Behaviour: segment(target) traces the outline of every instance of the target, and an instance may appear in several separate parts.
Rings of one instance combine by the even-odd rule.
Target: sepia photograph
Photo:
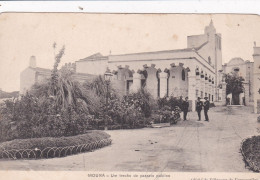
[[[127,177],[127,172],[228,172],[251,173],[260,172],[260,21],[259,15],[237,14],[126,14],[101,13],[0,13],[0,170],[31,171],[60,171],[125,172],[122,177]],[[167,178],[167,175],[161,175],[156,179]],[[155,177],[151,174],[146,174],[147,177]]]

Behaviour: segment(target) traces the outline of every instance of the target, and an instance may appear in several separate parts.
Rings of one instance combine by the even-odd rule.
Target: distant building
[[[254,49],[253,47],[254,51],[253,57],[254,61],[254,82],[253,80],[254,84],[254,93],[255,91],[254,96],[254,112],[256,113],[260,113],[260,47],[257,47],[255,42]]]
[[[229,61],[229,62],[224,64],[223,67],[223,72],[226,74],[232,74],[230,73],[236,74],[244,78],[243,87],[244,85],[244,92],[240,94],[233,96],[233,101],[231,104],[249,105],[253,105],[254,97],[253,99],[254,90],[253,86],[254,76],[254,71],[253,73],[254,66],[254,62],[249,62],[251,61],[247,60],[246,61],[241,58],[234,58]]]
[[[36,60],[35,56],[32,56],[30,59],[29,67],[28,67],[20,73],[20,94],[24,94],[31,88],[33,84],[38,83],[44,80],[45,80],[51,76],[51,71],[50,69],[40,68],[36,66]],[[81,82],[92,79],[96,76],[94,75],[83,73],[76,73],[73,75],[75,78],[75,79]],[[68,68],[76,69],[75,68],[75,64],[68,63],[70,64],[65,64],[65,66],[69,66]]]

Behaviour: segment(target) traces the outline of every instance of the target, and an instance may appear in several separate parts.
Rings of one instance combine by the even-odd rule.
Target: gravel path
[[[242,140],[253,135],[260,134],[256,131],[259,124],[256,119],[257,115],[252,113],[252,108],[246,107],[218,107],[210,109],[209,114],[210,122],[198,121],[196,113],[188,113],[188,121],[181,121],[175,126],[163,128],[149,128],[133,130],[123,130],[107,131],[113,140],[112,145],[95,151],[71,156],[63,158],[32,160],[0,160],[0,170],[82,170],[93,171],[97,170],[102,171],[138,171],[149,172],[153,171],[160,172],[174,172],[178,171],[185,172],[250,172],[245,167],[242,157],[239,151]]]

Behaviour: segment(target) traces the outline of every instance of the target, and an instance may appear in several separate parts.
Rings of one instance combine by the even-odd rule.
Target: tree
[[[225,79],[226,84],[227,82],[226,93],[228,94],[232,93],[232,95],[236,95],[241,93],[245,91],[244,90],[243,84],[244,78],[240,76],[236,75],[238,74],[230,73],[232,74],[226,74],[224,75]]]

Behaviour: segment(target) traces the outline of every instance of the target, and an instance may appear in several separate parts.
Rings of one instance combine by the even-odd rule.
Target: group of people
[[[203,108],[204,110],[205,121],[209,121],[208,115],[208,111],[210,107],[209,108],[210,104],[210,101],[209,103],[208,97],[203,98],[206,100],[203,102],[202,102],[200,97],[199,96],[196,104],[196,109],[198,116],[198,121],[202,120],[201,119],[201,112]],[[182,101],[182,106],[181,108],[183,112],[183,119],[186,120],[187,120],[187,116],[189,107],[188,97],[187,96],[183,102]]]

